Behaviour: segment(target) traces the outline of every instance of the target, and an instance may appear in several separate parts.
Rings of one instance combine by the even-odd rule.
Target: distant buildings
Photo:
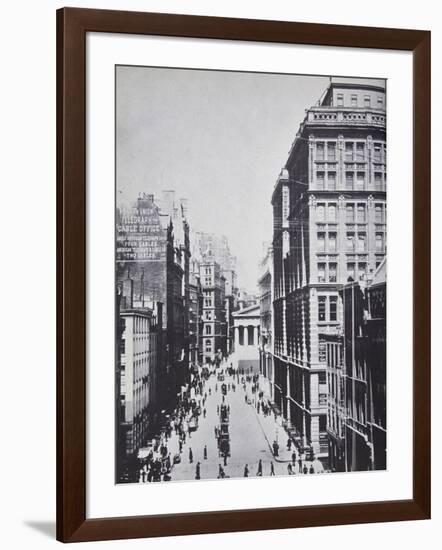
[[[226,316],[225,303],[225,279],[222,273],[220,265],[216,261],[209,250],[203,257],[200,263],[200,278],[203,296],[202,317],[202,338],[203,346],[202,351],[203,363],[215,361],[225,355],[227,350]]]
[[[233,350],[233,320],[232,313],[239,308],[236,266],[236,257],[231,254],[228,241],[225,236],[219,236],[213,233],[195,232],[194,237],[194,245],[200,258],[211,256],[219,266],[225,282],[225,325],[222,329],[226,339],[225,349],[228,354]]]
[[[328,420],[327,346],[339,348],[338,338],[342,331],[344,313],[342,287],[349,281],[369,281],[386,254],[386,129],[385,90],[378,86],[341,84],[331,82],[319,105],[308,110],[293,143],[285,166],[278,177],[272,196],[274,229],[273,234],[273,372],[274,399],[289,425],[305,446],[311,446],[316,456],[326,461],[329,453]],[[337,407],[344,407],[340,393],[336,391]]]
[[[166,411],[173,411],[183,387],[190,382],[191,374],[204,362],[213,361],[231,351],[233,344],[233,313],[237,306],[236,260],[230,252],[226,238],[200,232],[190,232],[186,199],[177,200],[174,191],[166,190],[157,199],[151,194],[141,194],[131,207],[117,209],[116,222],[117,245],[116,250],[117,310],[116,333],[116,415],[118,448],[117,455],[117,480],[124,481],[128,465],[148,439],[159,432]]]
[[[241,288],[237,292],[237,304],[239,309],[243,309],[250,306],[257,304],[259,300],[258,296],[254,293],[250,293],[247,289]]]
[[[193,368],[202,361],[202,347],[203,319],[203,294],[200,277],[200,265],[198,260],[193,253],[190,259],[189,297],[189,360]]]
[[[259,297],[260,325],[259,357],[260,359],[260,371],[268,385],[266,393],[274,400],[274,383],[273,360],[273,330],[272,323],[273,293],[272,277],[273,265],[273,250],[271,245],[266,244],[264,248],[264,256],[260,264],[260,276],[258,281]]]

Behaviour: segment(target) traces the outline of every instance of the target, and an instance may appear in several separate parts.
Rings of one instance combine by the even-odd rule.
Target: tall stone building
[[[202,351],[203,363],[220,359],[222,355],[226,354],[227,347],[225,297],[225,280],[220,265],[214,258],[209,250],[207,254],[204,254],[200,263],[200,278],[203,295],[202,320],[202,336],[203,346]]]
[[[149,307],[134,307],[133,279],[128,277],[120,283],[117,298],[117,356],[116,401],[116,427],[117,445],[116,478],[117,482],[126,482],[135,481],[130,477],[134,472],[132,465],[136,463],[138,450],[145,445],[153,429],[158,409],[159,389],[159,376],[162,358],[162,309],[159,303],[156,315]]]
[[[189,360],[193,368],[202,362],[202,342],[203,324],[202,320],[203,316],[203,294],[200,276],[200,261],[199,256],[192,248],[192,254],[190,260],[189,296]],[[192,240],[192,233],[190,239]]]
[[[306,447],[311,445],[316,456],[326,460],[328,453],[327,420],[326,337],[341,333],[342,307],[338,289],[349,280],[364,280],[372,275],[386,254],[386,117],[384,88],[371,85],[331,82],[319,104],[308,109],[294,140],[285,166],[278,177],[272,196],[274,229],[273,236],[273,258],[274,374],[275,401],[294,431]]]
[[[153,195],[143,193],[130,208],[117,209],[117,228],[116,275],[118,284],[129,278],[133,285],[133,297],[132,308],[137,309],[151,308],[154,312],[160,303],[163,318],[162,359],[159,369],[158,401],[162,408],[172,408],[175,404],[177,394],[190,376],[189,369],[189,315],[190,293],[190,255],[189,226],[187,220],[187,205],[185,200],[176,201],[174,191],[164,191],[160,200],[155,200]]]
[[[224,280],[224,292],[225,300],[223,316],[223,324],[220,328],[223,342],[223,353],[229,353],[233,351],[234,329],[233,312],[238,309],[238,302],[237,297],[238,293],[236,267],[236,257],[231,253],[228,240],[224,235],[220,236],[213,233],[199,232],[193,234],[193,244],[201,259],[204,257],[205,261],[210,257],[217,263],[220,269],[220,273]],[[204,274],[200,275],[203,279]]]
[[[274,381],[273,358],[273,332],[272,319],[273,287],[272,282],[273,260],[273,251],[272,246],[265,242],[264,247],[264,255],[259,266],[259,277],[258,281],[259,299],[260,321],[259,355],[260,363],[260,373],[267,385],[264,389],[266,394],[269,395],[270,399],[274,401]]]
[[[372,280],[347,283],[339,290],[343,305],[343,326],[341,335],[326,337],[326,355],[329,393],[328,406],[329,466],[332,471],[344,471],[386,469],[386,464],[386,258],[374,273]]]

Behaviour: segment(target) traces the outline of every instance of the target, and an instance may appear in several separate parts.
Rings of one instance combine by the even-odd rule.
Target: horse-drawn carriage
[[[230,456],[230,443],[229,426],[228,422],[221,422],[220,425],[218,435],[218,446],[219,456]]]
[[[198,427],[198,416],[193,416],[189,419],[188,424],[188,431],[191,432],[196,431],[196,430]]]
[[[220,408],[220,418],[221,422],[228,422],[229,420],[229,409],[227,405],[223,404],[222,404]]]

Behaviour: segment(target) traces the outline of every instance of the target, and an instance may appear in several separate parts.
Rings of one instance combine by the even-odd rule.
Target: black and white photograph
[[[115,66],[115,310],[115,482],[137,484],[276,476],[297,476],[387,470],[386,350],[387,198],[386,80],[332,75],[304,75],[119,65]]]

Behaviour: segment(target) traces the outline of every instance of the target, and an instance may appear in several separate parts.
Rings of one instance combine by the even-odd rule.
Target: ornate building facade
[[[273,234],[273,302],[274,330],[273,353],[275,402],[305,447],[311,447],[317,457],[328,460],[327,407],[328,393],[326,355],[327,339],[332,335],[339,335],[342,330],[342,302],[339,289],[350,280],[364,281],[370,278],[386,254],[386,120],[384,88],[368,85],[330,83],[320,103],[308,110],[293,143],[285,166],[277,180],[272,197],[274,229]]]
[[[162,361],[158,368],[158,398],[164,408],[173,408],[180,388],[190,378],[189,365],[190,255],[189,226],[187,219],[187,204],[184,199],[176,200],[174,191],[164,191],[160,199],[156,200],[152,194],[141,194],[130,208],[117,210],[117,225],[116,272],[117,284],[123,284],[128,279],[132,280],[133,289],[132,308],[143,310],[147,307],[156,312],[159,303],[162,311]]]
[[[209,250],[203,257],[200,263],[200,278],[203,296],[202,319],[202,336],[203,346],[202,351],[203,363],[219,359],[226,354],[227,348],[226,316],[225,301],[225,279],[222,273],[220,265],[214,258]]]

